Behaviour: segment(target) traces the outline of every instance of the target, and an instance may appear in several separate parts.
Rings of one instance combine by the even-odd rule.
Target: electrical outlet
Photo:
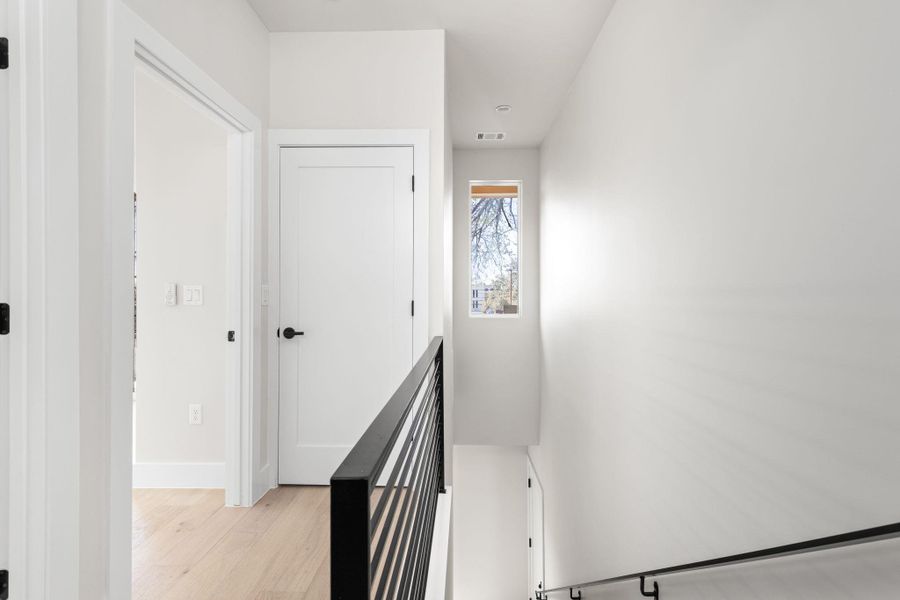
[[[166,306],[175,306],[177,303],[177,292],[176,283],[165,283],[165,294],[164,298]]]
[[[189,404],[189,425],[202,425],[202,404]]]

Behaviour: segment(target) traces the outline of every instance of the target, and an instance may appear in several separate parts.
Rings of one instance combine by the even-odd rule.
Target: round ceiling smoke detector
[[[506,104],[502,104],[495,107],[495,110],[500,113],[505,113],[510,112],[512,108],[511,105]]]

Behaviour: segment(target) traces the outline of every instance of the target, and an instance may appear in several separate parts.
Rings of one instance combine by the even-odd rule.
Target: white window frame
[[[524,255],[523,222],[524,182],[520,179],[500,179],[496,180],[472,180],[468,181],[467,204],[466,208],[467,214],[467,228],[468,248],[467,261],[468,295],[467,312],[469,318],[478,319],[517,319],[523,314],[524,270]],[[517,314],[496,314],[472,313],[473,292],[472,283],[472,242],[471,231],[472,225],[471,212],[472,188],[483,185],[516,185],[518,189],[518,229],[517,233],[518,267],[518,285],[519,289]]]

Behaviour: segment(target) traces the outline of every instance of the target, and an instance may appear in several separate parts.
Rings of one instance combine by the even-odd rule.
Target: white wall
[[[246,0],[169,0],[121,0],[255,114],[264,120],[269,108],[268,31]]]
[[[621,0],[613,10],[542,150],[541,259],[542,446],[532,449],[546,493],[547,581],[551,585],[603,577],[897,521],[900,492],[900,402],[900,262],[900,203],[900,113],[896,109],[900,65],[899,4],[886,0],[801,2]],[[663,582],[664,598],[872,598],[896,594],[900,545],[893,543],[713,574],[695,573]],[[620,594],[603,597],[635,597],[631,583]]]
[[[271,89],[270,128],[365,129],[428,129],[430,133],[429,247],[428,279],[429,337],[441,334],[443,327],[443,210],[445,194],[445,100],[444,31],[412,31],[315,33],[271,33]]]
[[[454,155],[454,300],[455,406],[454,411],[455,443],[460,444],[525,445],[537,443],[539,416],[539,227],[539,155],[537,149],[484,150],[455,150]],[[469,182],[473,180],[522,180],[521,215],[523,245],[521,249],[522,271],[521,313],[517,319],[470,318],[469,251]]]
[[[222,122],[169,84],[139,68],[135,84],[135,186],[137,194],[137,339],[135,366],[137,378],[135,460],[136,485],[141,485],[139,477],[143,463],[174,463],[170,469],[193,463],[225,463],[225,387],[227,314],[226,309],[226,274],[227,130]],[[203,306],[184,306],[183,285],[203,285]],[[168,282],[178,283],[178,304],[172,308],[164,303],[164,286]],[[199,403],[203,409],[203,425],[188,424],[188,404]],[[202,487],[205,482],[176,478],[174,471],[171,486]]]
[[[472,599],[521,600],[529,597],[527,589],[527,524],[526,449],[522,447],[472,446],[455,446],[454,451],[453,521],[452,538],[453,574],[453,598]]]

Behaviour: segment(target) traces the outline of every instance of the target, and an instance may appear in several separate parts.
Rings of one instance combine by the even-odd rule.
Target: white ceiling
[[[455,147],[532,147],[540,144],[553,121],[569,87],[608,14],[615,0],[248,0],[270,31],[338,31],[443,29],[447,30],[448,80],[452,134]],[[508,135],[506,142],[475,142],[475,131],[505,131]],[[498,114],[493,108],[500,104],[510,104],[513,108],[510,113]]]

